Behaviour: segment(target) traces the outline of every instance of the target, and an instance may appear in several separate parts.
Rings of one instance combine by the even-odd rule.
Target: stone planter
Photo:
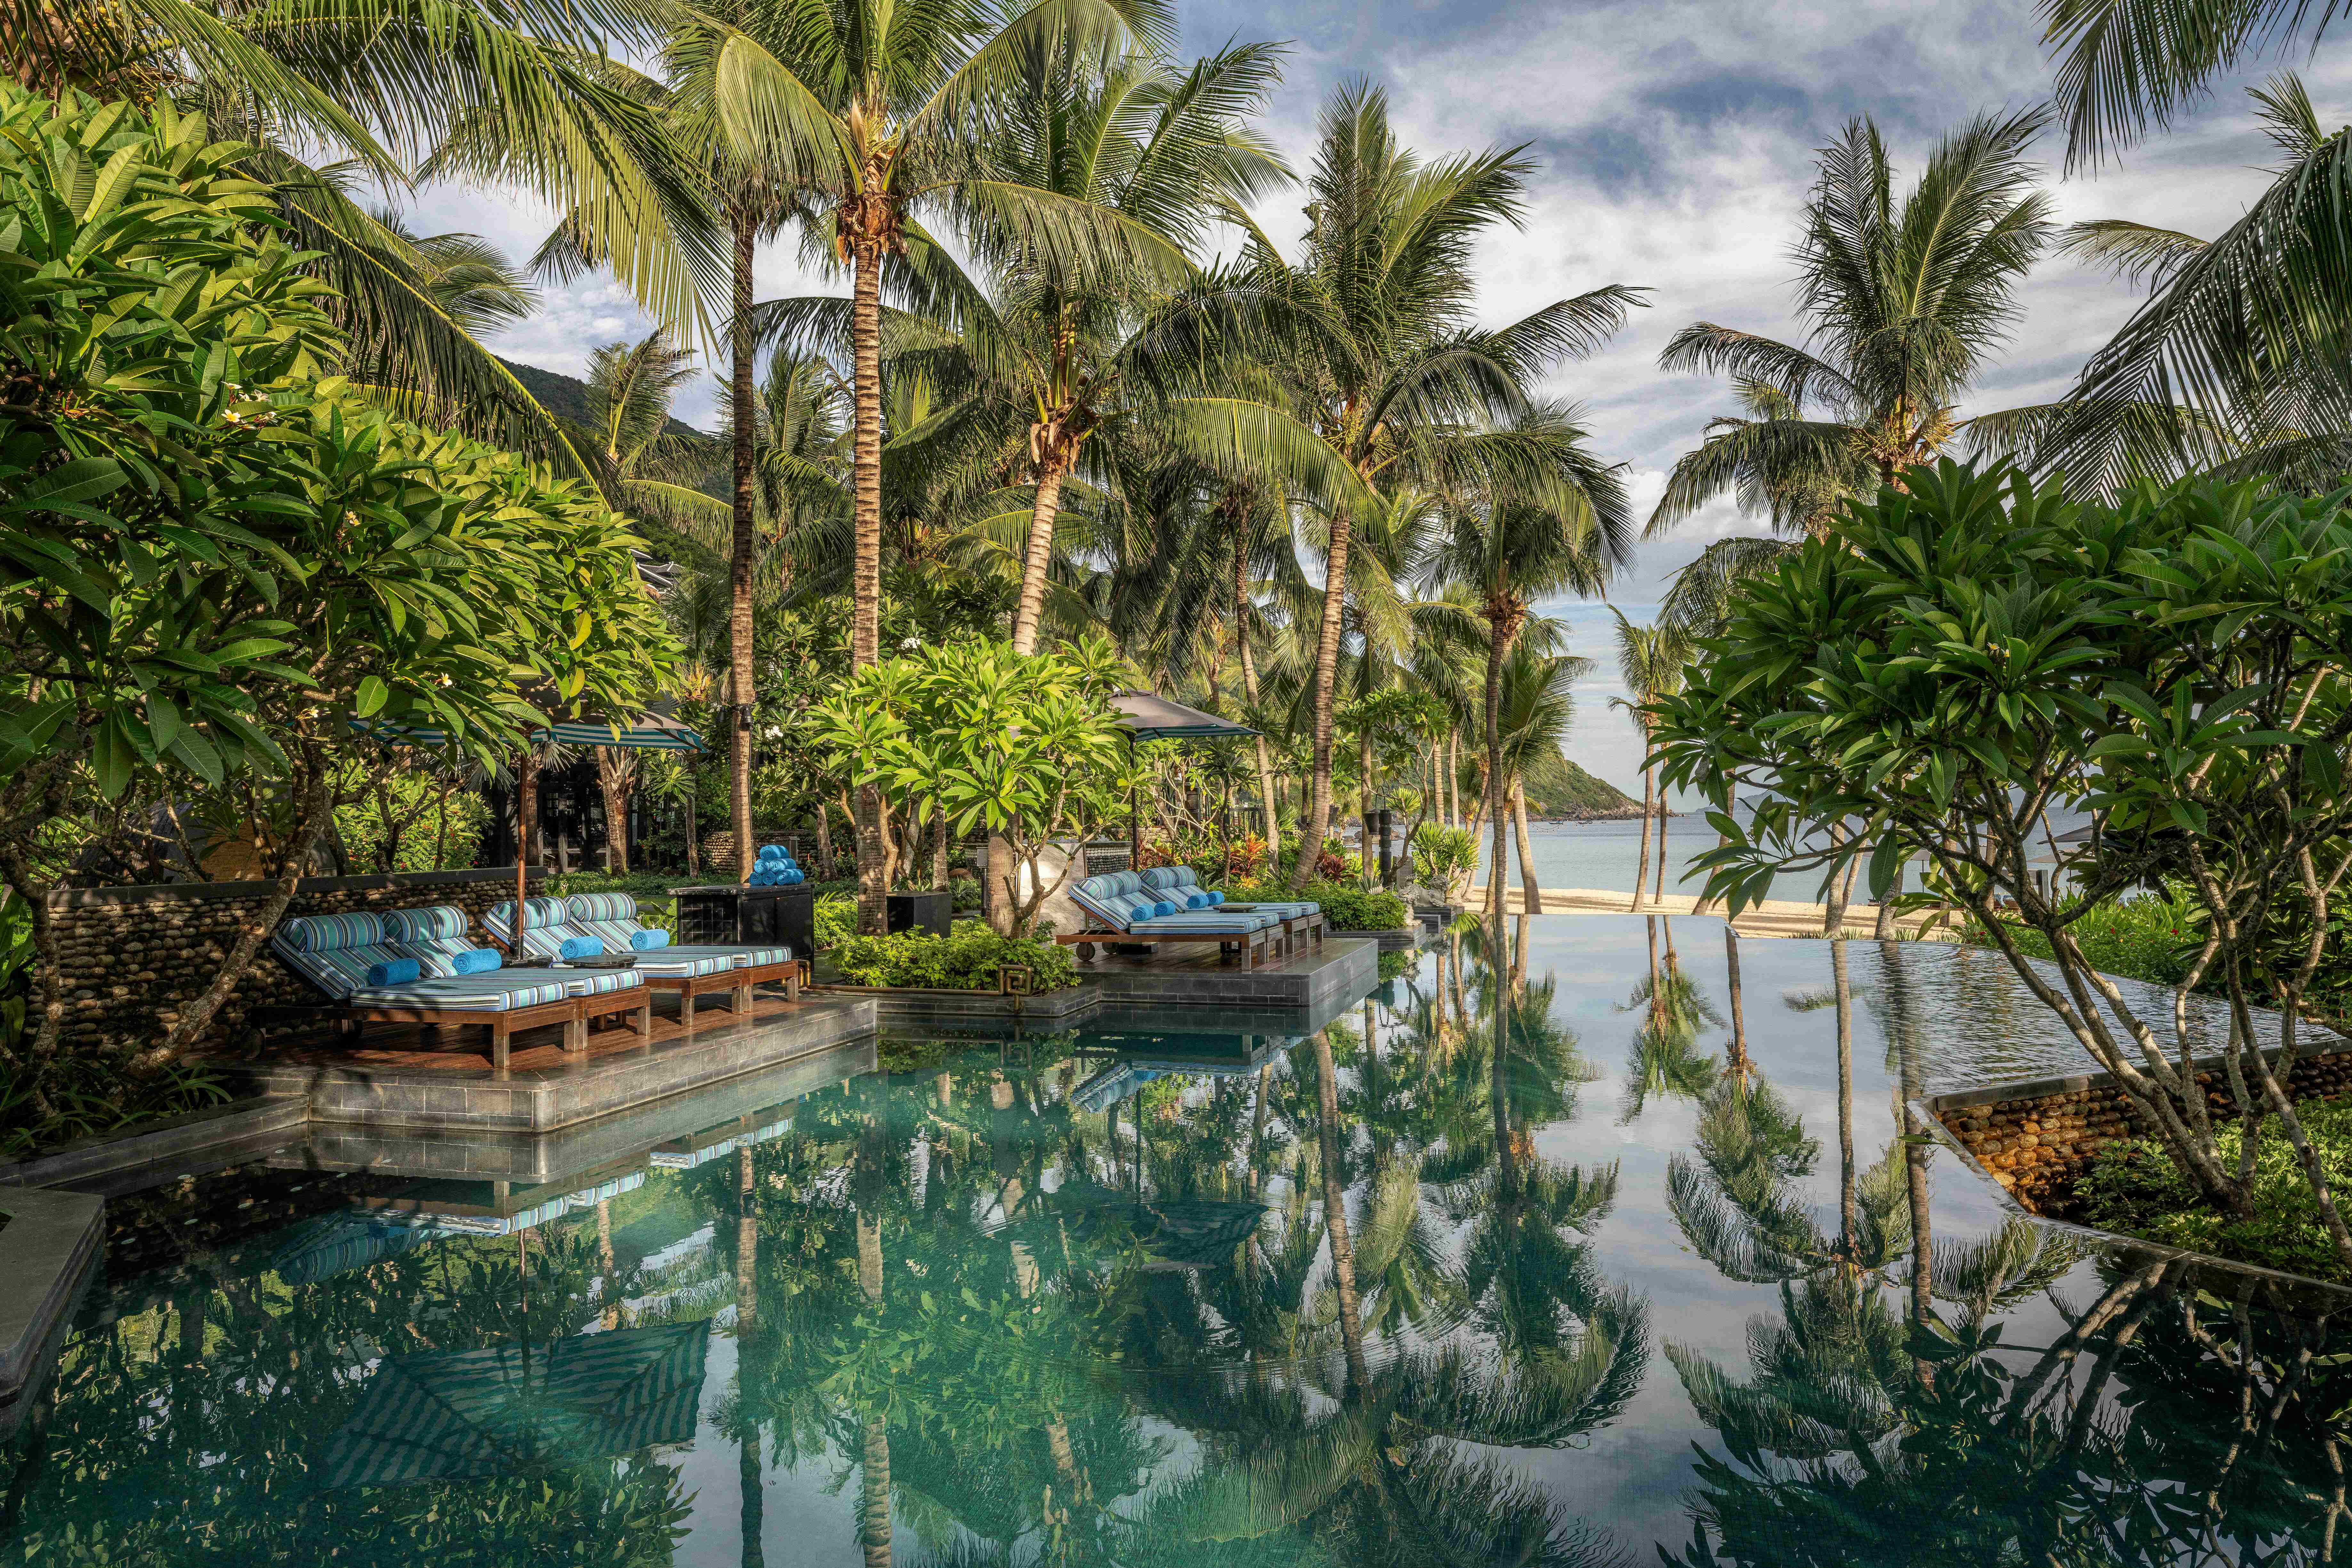
[[[1998,1191],[2005,1207],[2116,1249],[2155,1258],[2181,1260],[2216,1294],[2237,1300],[2250,1289],[2284,1298],[2294,1309],[2317,1303],[2337,1311],[2352,1298],[2352,1289],[2248,1263],[2187,1251],[2154,1241],[2079,1224],[2066,1215],[2073,1187],[2105,1146],[2146,1135],[2138,1116],[2107,1073],[2101,1071],[1953,1091],[1914,1101],[1911,1106],[1969,1171]],[[2334,1097],[2352,1090],[2352,1049],[2299,1059],[2286,1086],[2296,1101]],[[2196,1076],[2216,1110],[2226,1110],[2227,1092],[2218,1058],[2204,1058]]]

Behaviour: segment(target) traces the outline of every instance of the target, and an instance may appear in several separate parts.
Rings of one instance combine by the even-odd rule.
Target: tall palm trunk
[[[1499,937],[1506,903],[1507,807],[1504,789],[1500,725],[1502,668],[1509,638],[1515,628],[1501,616],[1489,613],[1490,631],[1484,697],[1484,721],[1486,763],[1483,812],[1492,824],[1492,848],[1487,879],[1487,908]]]
[[[1359,880],[1367,882],[1377,874],[1377,851],[1374,842],[1373,770],[1373,752],[1370,726],[1364,725],[1359,742],[1360,813],[1361,826],[1360,856],[1361,874]]]
[[[853,286],[853,490],[854,510],[853,615],[851,646],[853,669],[878,663],[881,554],[879,281],[885,242],[876,208],[887,198],[869,194],[858,198],[852,231]],[[856,787],[853,814],[857,863],[859,928],[869,935],[885,931],[887,885],[880,795],[874,783]],[[867,170],[869,191],[879,184],[883,170],[878,159]]]
[[[1851,1264],[1859,1240],[1860,1221],[1856,1184],[1853,1087],[1852,991],[1847,965],[1845,942],[1839,940],[1832,942],[1836,1035],[1840,1156],[1840,1248]]]
[[[1314,1037],[1318,1069],[1319,1158],[1324,1185],[1325,1216],[1351,1395],[1360,1395],[1370,1384],[1363,1342],[1360,1300],[1355,1275],[1351,1237],[1346,1214],[1339,1139],[1336,1073],[1328,1030],[1318,1030]]]
[[[1523,914],[1538,914],[1543,912],[1541,890],[1532,862],[1531,847],[1523,780],[1515,778],[1512,783],[1511,806],[1523,894]]]
[[[1245,698],[1254,713],[1260,700],[1259,683],[1250,634],[1250,600],[1246,564],[1245,536],[1236,527],[1234,563],[1234,624]],[[1278,802],[1270,751],[1266,739],[1262,731],[1255,737],[1255,755],[1264,813],[1269,867],[1278,863],[1279,845]]]
[[[1038,443],[1041,455],[1036,465],[1036,492],[1032,524],[1024,553],[1024,574],[1013,630],[1013,651],[1024,656],[1035,653],[1059,498],[1071,460],[1056,439],[1048,434]]]
[[[1745,1035],[1743,997],[1738,933],[1727,920],[1725,928],[1726,959],[1731,1014],[1732,1037],[1728,1055],[1734,1071],[1744,1077],[1748,1062]]]
[[[1321,623],[1318,633],[1314,690],[1314,731],[1310,795],[1290,888],[1301,889],[1313,876],[1330,820],[1335,691],[1352,525],[1344,512],[1332,519]]]
[[[1661,789],[1656,824],[1658,854],[1655,883],[1653,893],[1654,903],[1662,901],[1667,869],[1667,833],[1670,810]]]
[[[617,747],[596,747],[597,776],[604,804],[605,825],[605,864],[607,871],[625,874],[629,870],[627,836],[627,788],[626,765]]]
[[[1651,838],[1654,820],[1655,780],[1654,772],[1645,766],[1643,775],[1644,787],[1640,860],[1629,910],[1641,909],[1648,880],[1651,859]]]
[[[732,426],[733,516],[730,544],[729,637],[731,715],[729,732],[731,816],[738,881],[747,881],[753,863],[751,777],[752,736],[750,716],[754,695],[752,590],[756,534],[754,509],[756,409],[753,379],[753,278],[756,229],[747,214],[734,214],[730,410]]]

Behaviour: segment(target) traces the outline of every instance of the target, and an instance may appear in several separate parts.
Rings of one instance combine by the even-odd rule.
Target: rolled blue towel
[[[421,964],[415,958],[399,958],[373,963],[367,972],[365,979],[368,985],[376,987],[403,985],[417,981],[421,973]]]
[[[779,885],[797,885],[805,880],[804,873],[796,867],[791,867],[781,874],[777,879]]]
[[[565,939],[560,949],[560,956],[565,960],[601,956],[606,952],[605,945],[600,939],[587,936],[575,936]]]
[[[1177,913],[1177,907],[1171,900],[1157,900],[1153,906],[1153,913],[1155,917],[1170,916]]]
[[[789,860],[789,853],[783,846],[771,844],[761,847],[758,852],[758,858],[762,861]]]
[[[1212,891],[1207,895],[1210,907],[1221,906],[1225,900],[1225,894],[1221,891]]]
[[[635,931],[631,934],[630,944],[634,951],[642,952],[652,951],[666,947],[670,943],[670,934],[666,931],[656,929]]]
[[[1187,893],[1185,900],[1186,908],[1192,910],[1206,909],[1212,907],[1212,895],[1205,891],[1195,890]]]
[[[499,970],[502,965],[502,954],[494,949],[467,949],[455,955],[451,962],[453,970],[458,974],[472,974]]]

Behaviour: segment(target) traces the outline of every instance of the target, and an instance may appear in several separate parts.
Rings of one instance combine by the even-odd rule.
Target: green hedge
[[[1078,982],[1076,968],[1066,950],[1048,941],[1002,938],[980,921],[958,921],[946,939],[914,931],[882,936],[849,936],[831,950],[842,983],[856,985],[996,991],[1000,967],[1024,964],[1033,971],[1034,991],[1066,989]]]
[[[1358,931],[1393,930],[1410,925],[1412,917],[1402,899],[1394,892],[1383,890],[1365,891],[1350,884],[1318,879],[1295,894],[1282,882],[1237,882],[1223,889],[1229,902],[1312,900],[1320,906],[1330,930]]]

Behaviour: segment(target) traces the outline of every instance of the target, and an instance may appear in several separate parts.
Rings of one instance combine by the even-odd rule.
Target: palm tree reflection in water
[[[2021,1220],[1973,1240],[1950,1219],[1931,1237],[1927,1200],[1937,1157],[1916,1114],[1944,955],[1916,946],[1771,944],[1747,973],[1827,979],[1748,1014],[1738,940],[1726,936],[1726,994],[1657,918],[1646,971],[1605,984],[1631,1041],[1607,1115],[1581,1103],[1600,1071],[1563,1020],[1586,1005],[1545,963],[1546,921],[1488,920],[1454,930],[1392,1000],[1295,1041],[1182,1035],[926,1047],[920,1071],[853,1079],[761,1120],[782,1132],[540,1228],[524,1299],[514,1242],[453,1237],[304,1284],[222,1253],[148,1301],[125,1288],[69,1348],[36,1458],[9,1471],[10,1529],[33,1561],[184,1562],[189,1512],[214,1559],[286,1560],[359,1531],[404,1561],[524,1562],[548,1542],[582,1560],[659,1563],[689,1529],[739,1529],[740,1558],[898,1563],[1632,1563],[1662,1534],[1683,1564],[2330,1561],[2343,1505],[2337,1447],[2344,1384],[2321,1331],[2181,1291],[2166,1265],[2101,1264]],[[702,1442],[732,1445],[739,1494],[723,1524],[698,1514],[675,1457],[558,1458],[550,1473],[433,1489],[323,1491],[299,1479],[369,1386],[370,1344],[431,1352],[700,1320],[735,1339],[734,1377],[705,1415]],[[1696,1413],[1701,1442],[1680,1521],[1655,1531],[1592,1502],[1622,1468],[1562,1451],[1636,1442]],[[1651,1304],[1620,1272],[1657,1266],[1643,1205],[1659,1205],[1706,1279],[1673,1305],[1672,1378],[1651,1380]],[[1835,1164],[1782,1087],[1834,1060]],[[1730,1356],[1688,1342],[1743,1293],[1763,1309]],[[1885,1043],[1889,1142],[1858,1086],[1874,1026]],[[1661,1193],[1644,1165],[1564,1151],[1654,1148],[1672,1130]],[[205,1500],[162,1511],[121,1499]]]

